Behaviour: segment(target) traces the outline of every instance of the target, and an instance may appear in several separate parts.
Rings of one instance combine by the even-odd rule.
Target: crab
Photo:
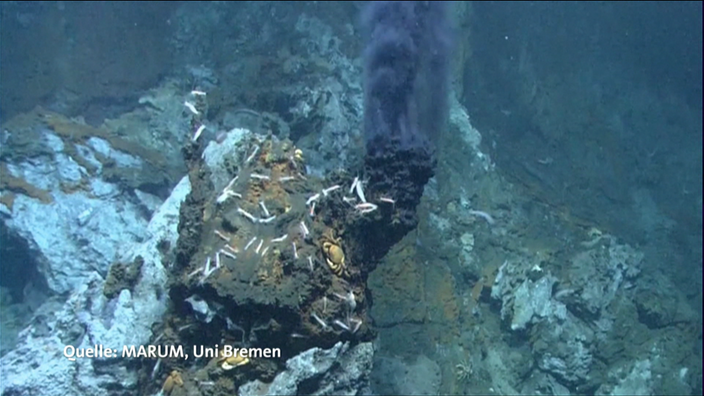
[[[223,370],[228,371],[234,368],[248,364],[250,361],[248,357],[244,356],[240,353],[235,353],[228,356],[220,356],[218,359],[218,364]]]
[[[345,269],[345,255],[341,245],[341,238],[335,238],[333,234],[332,230],[328,229],[319,240],[326,263],[332,272],[340,277]]]
[[[162,393],[166,395],[170,395],[174,388],[178,386],[179,387],[183,387],[184,383],[180,373],[178,370],[173,370],[170,374],[166,379],[162,387]]]

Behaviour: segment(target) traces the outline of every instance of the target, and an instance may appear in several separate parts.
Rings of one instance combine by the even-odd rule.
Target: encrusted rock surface
[[[121,258],[128,262],[140,256],[144,260],[139,280],[131,291],[124,288],[116,299],[108,300],[103,294],[104,279],[96,272],[90,272],[82,285],[73,289],[67,301],[63,302],[59,299],[45,303],[36,314],[31,325],[20,334],[17,348],[0,358],[0,394],[7,395],[21,394],[60,395],[90,395],[107,394],[116,388],[129,392],[136,392],[137,374],[132,368],[133,360],[119,358],[123,345],[140,345],[148,342],[153,324],[160,320],[166,308],[166,283],[169,257],[163,256],[164,244],[176,245],[176,227],[179,208],[190,188],[188,180],[184,178],[176,187],[172,194],[156,212],[146,228],[144,242],[125,247],[120,252]],[[117,358],[77,358],[72,362],[63,355],[67,345],[77,348],[89,348],[99,345],[116,349],[119,353]]]
[[[330,348],[341,341],[352,342],[353,348],[374,336],[367,310],[366,274],[376,263],[363,261],[349,230],[379,219],[375,212],[365,213],[354,207],[359,197],[349,195],[350,177],[334,174],[326,181],[305,173],[305,153],[285,140],[236,129],[229,132],[224,140],[201,146],[199,142],[193,142],[183,150],[191,169],[188,176],[194,185],[180,212],[179,233],[174,267],[170,274],[169,293],[175,307],[156,328],[151,342],[158,345],[179,344],[190,350],[192,345],[232,344],[239,347],[279,347],[285,360],[315,348]],[[160,370],[167,373],[174,369],[180,370],[184,390],[213,381],[220,388],[225,381],[235,388],[250,380],[272,381],[279,370],[284,368],[284,360],[255,358],[232,372],[221,369],[222,361],[213,358],[206,366],[169,358],[162,360]],[[144,392],[154,392],[159,383],[146,380],[141,386]],[[369,200],[378,196],[367,189]]]
[[[288,360],[285,369],[277,375],[271,383],[263,383],[257,380],[242,385],[239,389],[239,394],[243,396],[284,395],[297,395],[301,394],[320,395],[364,395],[371,394],[369,379],[374,351],[371,343],[361,343],[351,347],[349,343],[339,342],[329,349],[312,348]]]

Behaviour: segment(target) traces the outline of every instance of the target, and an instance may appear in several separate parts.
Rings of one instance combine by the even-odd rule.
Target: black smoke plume
[[[432,139],[443,127],[447,117],[448,71],[451,36],[446,13],[447,6],[446,2],[371,1],[365,10],[362,20],[368,36],[364,54],[364,128],[367,152],[372,155],[385,150],[425,149],[432,152]]]
[[[358,236],[365,241],[365,252],[370,260],[379,259],[393,245],[417,225],[416,209],[426,184],[434,173],[434,144],[438,135],[444,128],[448,115],[449,55],[451,48],[451,32],[446,14],[448,5],[444,2],[374,1],[368,3],[363,15],[363,23],[367,36],[364,54],[364,130],[366,146],[364,165],[368,191],[395,199],[394,207],[380,207],[374,224],[367,224]]]

